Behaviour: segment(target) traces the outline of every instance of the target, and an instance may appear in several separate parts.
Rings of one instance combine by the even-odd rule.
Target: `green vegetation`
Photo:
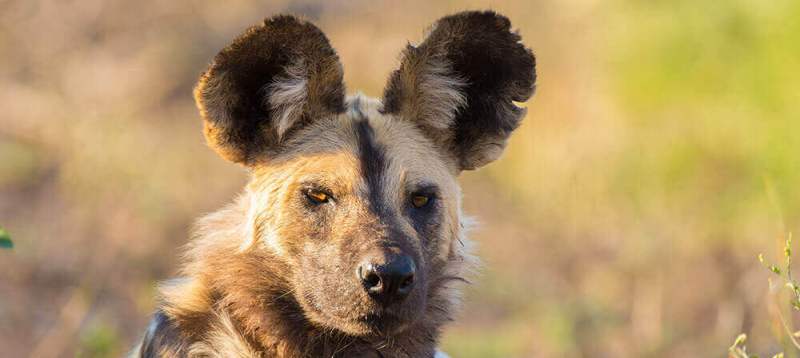
[[[124,349],[121,343],[119,335],[113,327],[109,327],[101,324],[95,324],[87,328],[80,340],[78,351],[75,358],[91,358],[118,357],[123,355]]]
[[[797,311],[800,311],[800,287],[795,279],[792,275],[792,236],[790,232],[783,247],[783,254],[784,262],[782,266],[767,263],[762,253],[758,255],[758,261],[771,272],[779,277],[780,283],[776,286],[787,288],[792,295],[788,300],[792,308]],[[729,348],[729,358],[758,358],[758,355],[748,353],[746,345],[747,335],[743,333],[738,336],[734,342]],[[786,332],[787,336],[793,347],[800,349],[800,344],[797,339],[800,337],[800,331],[793,332],[790,326],[791,321],[786,319],[779,309],[777,313],[781,325]],[[784,353],[783,352],[772,355],[772,358],[784,358]],[[769,279],[770,287],[773,288],[773,282]]]
[[[736,339],[731,347],[729,347],[729,358],[759,358],[759,356],[754,354],[748,354],[746,345],[747,335],[745,334],[740,334]],[[784,358],[784,353],[778,353],[774,355],[773,354],[772,358]]]
[[[1,227],[0,228],[0,249],[9,249],[13,248],[13,243],[9,234],[6,230]]]

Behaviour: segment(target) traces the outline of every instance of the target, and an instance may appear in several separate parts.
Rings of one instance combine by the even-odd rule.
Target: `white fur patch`
[[[214,324],[206,334],[205,340],[191,345],[188,352],[188,356],[193,357],[225,358],[229,357],[234,358],[250,358],[261,357],[261,355],[250,346],[234,326],[228,314],[224,313],[216,313],[217,318]]]
[[[462,91],[466,84],[464,80],[453,75],[449,65],[444,62],[433,62],[427,65],[420,75],[418,91],[421,95],[420,102],[420,117],[426,118],[429,126],[439,129],[445,129],[451,126],[459,109],[466,105],[466,98]]]
[[[284,251],[280,243],[279,237],[270,226],[269,220],[266,220],[265,215],[272,215],[276,220],[280,220],[280,217],[283,213],[279,210],[271,211],[265,206],[268,202],[269,198],[269,192],[265,191],[252,191],[248,189],[249,205],[247,209],[246,229],[245,239],[241,242],[240,251],[242,252],[246,251],[257,245],[264,247],[279,256],[283,255]]]
[[[267,87],[268,99],[270,108],[278,114],[276,122],[276,130],[279,138],[283,137],[286,132],[300,117],[307,100],[308,89],[307,86],[308,83],[307,74],[302,63],[286,67],[286,76],[278,78]]]

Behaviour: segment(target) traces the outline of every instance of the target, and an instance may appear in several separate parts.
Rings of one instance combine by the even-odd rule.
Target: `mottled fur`
[[[393,74],[383,102],[358,95],[345,100],[339,60],[321,31],[309,23],[287,16],[274,17],[247,31],[219,54],[201,79],[195,92],[209,145],[227,159],[248,166],[253,176],[244,193],[231,205],[200,220],[185,255],[180,278],[162,284],[159,308],[134,356],[146,357],[433,357],[443,323],[450,321],[460,299],[460,287],[472,265],[456,177],[462,170],[483,165],[497,156],[523,113],[511,102],[528,99],[535,79],[532,54],[521,45],[504,17],[490,12],[466,12],[441,19],[419,49],[407,49],[401,68]],[[399,252],[415,261],[414,289],[400,302],[389,306],[377,304],[354,272],[366,253]],[[411,198],[422,194],[430,199],[425,206],[411,206]],[[324,192],[330,200],[311,201],[309,190]],[[495,79],[485,79],[476,72],[483,66]],[[474,56],[476,64],[466,63],[461,50]],[[473,38],[477,30],[487,32]]]

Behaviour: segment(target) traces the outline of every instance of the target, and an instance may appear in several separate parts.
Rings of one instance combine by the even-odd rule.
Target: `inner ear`
[[[517,106],[514,102],[524,102],[533,94],[536,80],[535,59],[532,52],[522,44],[520,36],[511,29],[510,20],[492,11],[469,11],[445,17],[435,23],[423,42],[417,46],[408,46],[403,53],[400,68],[392,73],[384,93],[384,111],[414,122],[430,137],[455,159],[460,169],[473,169],[493,161],[501,154],[512,131],[517,128],[525,113],[524,109]]]
[[[277,150],[283,139],[298,127],[343,112],[345,92],[342,67],[337,55],[322,32],[312,24],[292,16],[283,15],[266,19],[263,24],[249,28],[229,45],[219,52],[195,88],[195,98],[204,121],[205,136],[209,145],[225,158],[237,163],[250,164],[257,159]]]

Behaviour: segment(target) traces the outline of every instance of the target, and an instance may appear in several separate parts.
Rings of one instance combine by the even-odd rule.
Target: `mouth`
[[[321,328],[338,331],[351,336],[363,337],[373,335],[382,328],[381,319],[382,315],[374,314],[365,314],[353,317],[348,317],[336,314],[319,303],[311,297],[305,297],[305,300],[299,300],[304,311],[306,318],[313,322]]]
[[[411,321],[396,314],[385,310],[363,314],[359,316],[348,318],[337,316],[319,307],[314,307],[318,317],[324,317],[320,322],[329,327],[353,336],[370,337],[384,337],[397,334],[407,329],[410,325]]]
[[[367,314],[360,317],[356,320],[362,325],[368,327],[370,332],[375,335],[382,336],[395,334],[400,332],[407,328],[408,324],[405,320],[393,314],[389,313],[373,314]]]

